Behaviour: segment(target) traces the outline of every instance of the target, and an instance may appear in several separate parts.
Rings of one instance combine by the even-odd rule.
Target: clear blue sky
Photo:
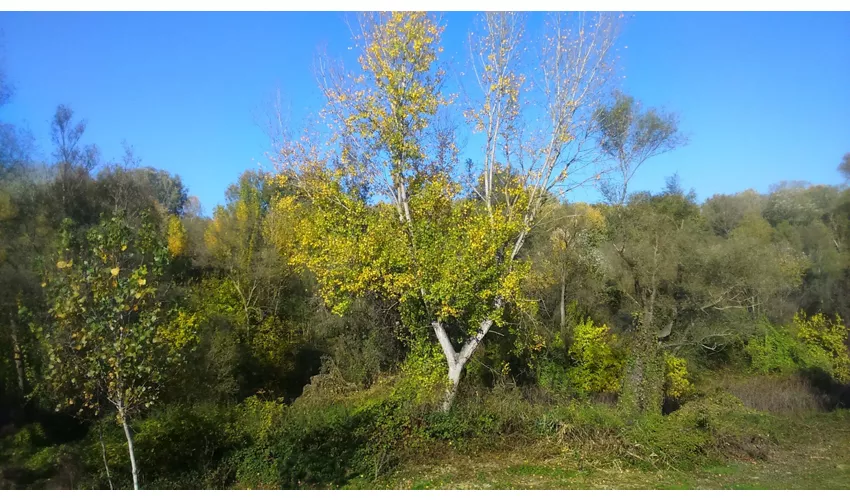
[[[341,13],[0,13],[5,70],[17,90],[12,102],[0,110],[0,120],[30,126],[43,156],[50,152],[49,121],[57,104],[68,103],[89,125],[85,140],[100,146],[103,160],[120,159],[123,138],[133,145],[145,164],[179,174],[207,211],[224,200],[224,190],[243,170],[256,167],[269,143],[256,121],[279,86],[295,115],[320,103],[310,67],[318,46],[326,44],[330,53],[348,56],[349,32]],[[661,189],[665,177],[678,172],[685,187],[694,187],[701,200],[714,193],[731,193],[753,187],[761,192],[780,180],[803,180],[815,183],[840,183],[836,168],[843,154],[850,151],[850,13],[637,13],[631,16],[620,42],[624,89],[646,104],[678,111],[690,145],[646,164],[634,182],[634,189]],[[463,62],[463,41],[473,16],[468,13],[444,14],[446,54]]]

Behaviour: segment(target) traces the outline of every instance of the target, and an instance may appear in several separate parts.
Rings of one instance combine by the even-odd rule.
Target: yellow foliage
[[[186,249],[187,243],[187,236],[185,228],[180,218],[174,215],[170,215],[168,220],[167,233],[167,247],[172,257],[175,257],[183,255]]]
[[[570,357],[577,365],[569,370],[569,377],[572,387],[582,393],[590,393],[617,392],[619,388],[623,361],[613,347],[617,341],[616,337],[605,324],[596,326],[590,318],[577,324],[573,331],[573,339],[568,352]]]
[[[848,336],[847,330],[840,316],[836,315],[835,320],[831,321],[821,313],[808,318],[804,312],[800,311],[793,317],[793,323],[796,328],[798,338],[809,347],[813,357],[827,357],[834,379],[844,383],[850,381],[850,357],[845,343]]]
[[[174,318],[166,325],[158,330],[158,338],[169,346],[169,349],[174,352],[179,352],[184,348],[193,344],[197,341],[197,329],[199,321],[196,315],[180,310]]]
[[[679,398],[689,395],[693,390],[693,386],[688,379],[687,366],[687,360],[677,357],[666,352],[664,353],[665,369],[665,383],[664,388],[667,395],[674,398]]]

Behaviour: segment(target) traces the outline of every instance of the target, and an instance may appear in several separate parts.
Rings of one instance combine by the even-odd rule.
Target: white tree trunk
[[[11,338],[13,346],[13,355],[17,378],[18,386],[22,396],[25,395],[25,377],[23,363],[23,356],[21,347],[18,340],[16,324],[15,324],[14,319],[10,319],[11,334]]]
[[[566,278],[565,273],[562,272],[561,277],[560,302],[559,306],[560,318],[560,324],[562,333],[566,323],[566,307],[565,303],[566,295]]]
[[[120,416],[127,441],[130,459],[131,461],[131,467],[134,487],[135,491],[139,489],[138,474],[138,469],[136,463],[132,433],[129,427],[126,416],[122,410]]]
[[[448,376],[450,381],[450,385],[444,398],[442,405],[442,410],[447,413],[452,407],[456,395],[459,384],[463,366],[456,362],[453,367],[452,365],[448,371]]]
[[[99,429],[99,433],[100,443],[102,450],[102,456],[107,478],[109,484],[110,490],[113,490],[113,485],[111,480],[111,476],[108,464],[105,446],[103,438],[103,432],[101,427],[101,423],[98,424]]]
[[[453,404],[463,369],[494,322],[488,319],[482,322],[476,335],[468,339],[461,348],[460,353],[456,352],[443,326],[440,322],[433,322],[432,326],[443,350],[447,361],[448,369],[448,376],[450,384],[444,399],[442,407],[443,411],[449,411]]]

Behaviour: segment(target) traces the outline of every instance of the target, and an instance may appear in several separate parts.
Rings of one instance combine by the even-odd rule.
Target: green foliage
[[[624,360],[614,347],[617,341],[616,336],[612,334],[606,325],[595,326],[592,320],[588,318],[583,322],[578,323],[573,330],[573,338],[568,352],[575,365],[567,373],[573,387],[581,394],[608,392],[613,393],[618,392]]]
[[[402,381],[396,389],[399,395],[409,398],[418,403],[435,401],[448,387],[448,381],[445,375],[447,369],[444,355],[437,344],[426,339],[412,339],[409,352],[401,368]]]
[[[131,148],[125,144],[125,157],[120,165],[108,165],[98,171],[97,178],[98,197],[105,209],[112,210],[120,209],[133,216],[148,210],[154,210],[164,215],[177,217],[181,215],[188,199],[187,190],[179,175],[174,175],[168,172],[150,167],[138,168],[139,162]]]
[[[839,317],[833,323],[820,314],[808,318],[801,312],[795,315],[793,325],[789,328],[776,326],[763,322],[760,328],[760,334],[749,340],[746,345],[745,350],[750,357],[753,370],[760,373],[778,373],[787,374],[806,369],[819,369],[840,382],[846,382],[849,376],[850,360],[844,341],[847,337],[847,331]]]
[[[369,415],[364,412],[356,412],[341,403],[332,406],[316,407],[305,407],[302,411],[290,413],[290,417],[275,438],[273,450],[278,476],[278,488],[295,488],[323,486],[339,486],[355,475],[367,470],[367,466],[360,455],[362,448],[366,446],[367,433],[359,427],[366,425]]]
[[[739,400],[727,394],[720,393],[704,399],[695,400],[684,404],[681,409],[664,418],[651,418],[628,429],[626,435],[639,443],[642,449],[640,455],[643,461],[654,465],[691,466],[725,458],[764,459],[772,446],[776,443],[776,436],[770,436],[773,424],[770,417],[745,408]]]
[[[617,338],[606,325],[595,325],[591,318],[576,320],[572,332],[572,337],[568,349],[565,345],[563,334],[556,332],[552,340],[547,347],[550,351],[536,363],[537,380],[541,387],[563,394],[571,394],[583,397],[594,394],[605,393],[615,393],[619,391],[625,359]],[[558,354],[565,351],[566,356]]]
[[[627,425],[620,414],[607,405],[573,401],[566,405],[555,406],[547,409],[536,422],[536,431],[547,436],[553,436],[563,442],[569,442],[576,446],[591,446],[606,445],[608,440],[616,440],[618,433]]]
[[[150,406],[157,398],[157,391],[171,369],[182,364],[186,353],[195,343],[195,318],[176,307],[168,308],[163,293],[163,276],[168,264],[168,253],[160,234],[150,222],[144,222],[141,228],[130,227],[119,215],[105,220],[85,233],[84,239],[75,238],[69,224],[65,226],[59,258],[47,280],[47,285],[52,323],[44,329],[42,341],[48,360],[46,378],[60,405],[99,412],[104,398],[112,402],[122,417]]]
[[[260,389],[279,396],[292,395],[283,380],[296,364],[294,357],[304,342],[298,330],[309,306],[306,284],[294,275],[281,255],[267,239],[265,228],[272,198],[280,192],[269,174],[249,171],[241,175],[239,181],[228,188],[226,205],[216,207],[212,218],[203,230],[204,250],[212,267],[194,290],[193,300],[205,319],[204,331],[210,338],[210,344],[238,346],[235,351],[226,348],[221,353],[225,359],[210,357],[219,354],[207,351],[206,361],[216,365],[224,385],[238,384],[238,393],[244,397]],[[243,377],[235,377],[233,372],[241,372]],[[221,329],[226,329],[228,338],[223,335]]]
[[[753,371],[761,373],[791,373],[806,363],[805,349],[789,330],[764,322],[759,325],[759,333],[748,341],[745,347],[745,352],[749,355]]]
[[[662,412],[665,366],[663,357],[655,345],[649,348],[644,345],[632,350],[631,354],[627,361],[624,371],[622,388],[618,398],[618,409],[631,420],[637,419],[647,415],[658,415]],[[644,340],[648,343],[654,343],[655,339],[647,336]]]
[[[136,424],[135,445],[138,451],[139,466],[145,478],[150,478],[146,483],[147,487],[156,489],[175,488],[213,488],[223,486],[215,483],[217,470],[225,456],[236,443],[227,423],[232,421],[231,409],[206,404],[194,406],[174,405],[168,406]]]
[[[282,420],[285,416],[285,407],[281,401],[277,400],[263,400],[253,395],[241,402],[237,407],[237,417],[235,421],[235,425],[237,430],[246,434],[256,441],[262,442],[268,440],[280,425]]]
[[[344,317],[333,314],[321,307],[310,317],[310,329],[305,333],[306,341],[319,347],[329,355],[343,379],[363,388],[368,388],[377,381],[380,375],[397,370],[405,355],[404,344],[399,340],[403,335],[400,316],[392,310],[388,311],[382,302],[369,299],[361,299],[353,302],[349,311]]]
[[[421,453],[432,445],[446,444],[461,447],[476,440],[488,441],[502,435],[522,433],[533,425],[534,413],[528,403],[522,400],[518,390],[496,390],[471,404],[463,403],[448,413],[417,405],[395,392],[373,392],[369,395],[356,395],[333,402],[317,399],[300,400],[286,411],[284,417],[265,443],[258,442],[238,453],[237,479],[240,487],[263,488],[275,487],[297,488],[340,486],[358,476],[374,479],[387,473],[402,459],[412,453]],[[276,480],[270,481],[272,469],[277,471]]]
[[[571,391],[571,382],[568,373],[568,369],[562,361],[545,358],[536,363],[536,369],[537,383],[543,388],[556,393],[569,394]]]
[[[804,312],[798,312],[794,317],[793,321],[797,336],[809,349],[809,355],[819,361],[812,363],[828,367],[826,371],[838,381],[844,383],[850,382],[850,354],[847,347],[848,332],[840,316],[836,315],[835,320],[831,321],[821,313],[808,318]]]
[[[0,488],[107,488],[104,454],[116,489],[132,487],[126,435],[113,421],[130,423],[144,486],[156,488],[287,488],[344,486],[356,477],[379,478],[412,456],[431,457],[529,440],[578,457],[580,466],[610,458],[611,466],[685,467],[721,459],[764,457],[773,444],[775,421],[701,385],[710,380],[754,409],[807,416],[836,406],[850,377],[845,318],[850,315],[850,189],[786,182],[763,194],[715,195],[701,204],[671,176],[661,193],[628,193],[628,183],[644,160],[682,143],[675,115],[642,107],[628,95],[602,98],[615,29],[601,16],[582,17],[585,29],[569,30],[557,13],[548,20],[546,40],[566,40],[527,60],[521,15],[489,12],[469,40],[476,83],[463,117],[485,148],[461,168],[452,95],[445,93],[440,19],[423,12],[360,15],[356,69],[320,64],[323,131],[287,134],[271,156],[277,172],[245,172],[226,192],[226,202],[206,217],[178,175],[141,165],[130,149],[120,165],[99,165],[97,147],[82,144],[86,125],[61,105],[51,121],[52,161],[41,164],[23,130],[0,122]],[[467,345],[466,379],[451,411],[435,411],[446,390],[452,349]],[[566,203],[562,191],[594,178],[609,204]],[[592,144],[610,166],[584,178],[578,167]],[[47,423],[46,410],[54,417],[75,414],[81,421],[59,432]],[[717,379],[748,361],[750,371],[726,385]],[[443,350],[432,338],[434,320],[452,337]],[[665,417],[660,414],[663,395],[684,405]],[[470,341],[490,319],[493,327],[479,345]],[[542,134],[520,133],[532,121]],[[2,79],[0,105],[10,95]],[[850,172],[846,155],[839,171]]]
[[[4,489],[43,489],[53,486],[66,487],[70,485],[57,484],[56,477],[61,469],[67,466],[70,462],[78,459],[71,447],[63,444],[53,444],[48,437],[40,424],[34,423],[25,426],[14,433],[0,438],[0,486]]]
[[[141,473],[147,489],[222,489],[238,484],[244,487],[258,484],[256,464],[250,459],[268,448],[271,437],[282,423],[285,407],[278,402],[250,398],[240,404],[231,406],[206,404],[176,405],[165,405],[135,423],[135,441]],[[112,483],[119,488],[132,487],[129,472],[130,466],[123,434],[118,428],[104,421],[97,424],[102,426],[107,459],[110,465]],[[88,487],[103,489],[109,487],[104,470],[101,445],[98,439],[98,431],[93,428],[80,448],[81,460],[85,466]],[[276,470],[273,463],[260,462],[271,485],[276,481]],[[244,478],[250,474],[254,482],[249,482]]]

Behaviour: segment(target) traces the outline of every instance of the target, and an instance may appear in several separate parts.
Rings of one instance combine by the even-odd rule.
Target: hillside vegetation
[[[850,361],[846,320],[850,315],[850,191],[846,187],[783,182],[766,193],[713,194],[702,201],[674,175],[656,192],[633,191],[629,185],[643,163],[686,142],[674,114],[642,105],[615,87],[618,18],[607,14],[551,15],[543,27],[527,26],[521,14],[482,13],[470,38],[472,59],[463,92],[453,91],[440,44],[443,27],[434,15],[415,13],[361,14],[356,25],[357,63],[348,70],[329,60],[317,66],[324,105],[302,128],[274,131],[268,171],[246,171],[226,192],[227,201],[206,215],[177,174],[143,165],[130,146],[120,162],[101,162],[96,145],[86,145],[86,125],[67,105],[58,106],[51,122],[51,156],[40,159],[26,129],[0,122],[0,488],[850,488]],[[573,197],[580,185],[600,188],[600,202],[580,203]],[[479,137],[473,153],[461,148],[465,135]],[[838,167],[850,176],[850,153]],[[0,96],[13,96],[5,80]]]

